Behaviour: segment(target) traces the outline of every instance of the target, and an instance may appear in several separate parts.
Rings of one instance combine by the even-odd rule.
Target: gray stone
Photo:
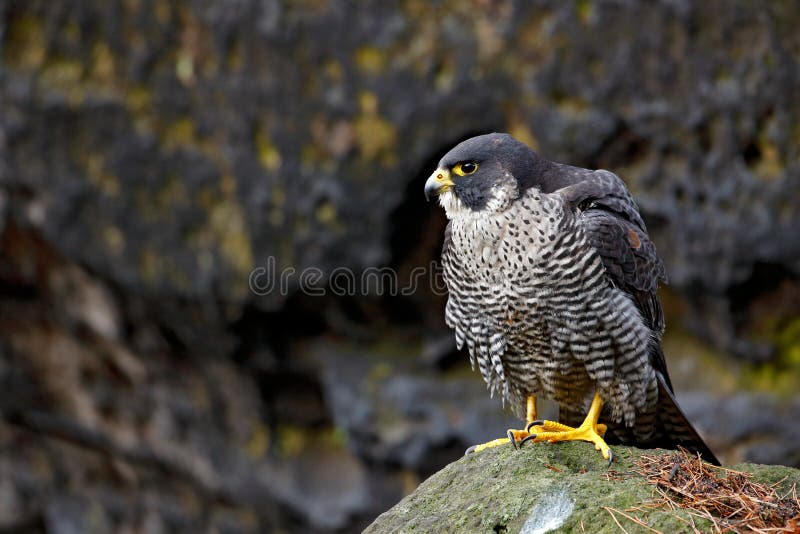
[[[709,521],[691,515],[687,510],[640,506],[655,501],[653,487],[644,478],[634,473],[634,462],[643,454],[670,454],[664,450],[648,451],[619,446],[615,447],[615,462],[610,470],[591,444],[580,442],[539,444],[516,451],[508,447],[498,447],[468,456],[450,464],[424,482],[410,495],[375,520],[364,532],[370,533],[395,532],[471,532],[585,532],[608,533],[620,532],[614,518],[638,532],[633,523],[622,516],[621,511],[638,518],[659,532],[683,532],[691,517],[700,531],[710,527]],[[756,481],[771,484],[779,481],[778,490],[784,493],[800,480],[800,471],[786,467],[740,464],[731,467],[753,474]]]

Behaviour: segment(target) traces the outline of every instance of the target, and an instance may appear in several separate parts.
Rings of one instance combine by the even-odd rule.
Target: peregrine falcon
[[[661,346],[664,319],[657,293],[658,283],[666,279],[664,266],[650,240],[636,204],[619,176],[605,170],[590,170],[548,161],[508,134],[494,133],[465,140],[445,155],[424,186],[427,199],[436,194],[449,219],[442,254],[443,273],[449,293],[445,322],[454,329],[458,348],[467,345],[473,369],[477,366],[492,393],[499,392],[518,414],[527,418],[526,430],[509,430],[508,437],[470,448],[473,452],[504,443],[581,440],[592,442],[610,463],[614,455],[606,443],[671,448],[680,445],[719,465],[718,460],[686,418],[675,399]],[[560,422],[536,420],[536,398],[540,396],[557,402]]]

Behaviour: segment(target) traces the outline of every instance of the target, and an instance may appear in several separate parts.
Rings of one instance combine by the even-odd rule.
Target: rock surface
[[[616,533],[622,531],[614,518],[631,532],[645,531],[617,511],[622,511],[643,521],[650,527],[662,532],[685,532],[691,519],[701,532],[710,527],[709,521],[690,516],[687,510],[669,510],[657,507],[632,511],[628,509],[656,501],[654,488],[643,477],[633,474],[634,462],[644,453],[651,454],[655,452],[619,446],[614,447],[616,458],[611,470],[589,444],[572,442],[563,444],[539,445],[515,451],[510,447],[499,447],[468,456],[454,462],[422,483],[413,493],[379,517],[366,529],[365,533],[453,532],[522,533],[571,532]],[[800,469],[740,463],[730,468],[754,474],[754,480],[771,484],[779,482],[779,493],[784,494],[800,481]],[[670,454],[661,449],[657,454]]]

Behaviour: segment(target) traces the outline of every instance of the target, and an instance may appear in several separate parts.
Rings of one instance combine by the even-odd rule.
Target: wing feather
[[[586,170],[584,180],[563,188],[560,192],[570,206],[578,213],[591,244],[601,258],[611,283],[629,295],[656,338],[660,340],[664,330],[664,316],[657,294],[659,282],[666,282],[665,268],[648,234],[635,202],[622,181],[617,175],[605,170],[591,171]],[[661,351],[652,351],[651,360],[654,368],[662,374],[671,388],[665,364]]]

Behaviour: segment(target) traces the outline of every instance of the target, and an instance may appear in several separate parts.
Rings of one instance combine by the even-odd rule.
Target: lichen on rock
[[[589,444],[577,442],[554,444],[539,444],[515,450],[510,447],[498,447],[467,456],[452,463],[421,484],[416,491],[379,517],[365,532],[507,532],[542,533],[551,531],[608,533],[621,531],[618,522],[623,522],[626,530],[636,532],[646,530],[626,515],[659,532],[683,532],[692,524],[701,531],[711,526],[710,522],[685,509],[667,509],[659,505],[656,488],[638,473],[637,462],[645,455],[672,455],[674,451],[645,451],[630,447],[615,446],[615,463],[609,468]],[[753,474],[753,480],[777,485],[785,491],[800,481],[800,471],[788,467],[741,464],[733,468]]]

